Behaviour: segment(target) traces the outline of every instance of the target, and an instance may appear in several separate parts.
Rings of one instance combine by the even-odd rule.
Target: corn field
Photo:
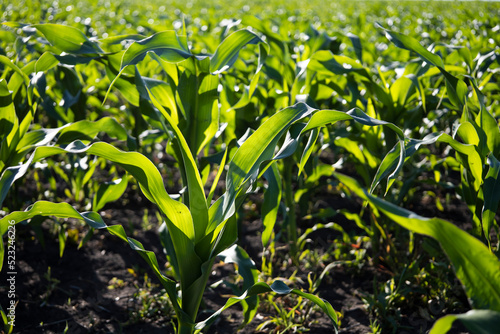
[[[260,1],[90,1],[8,1],[1,4],[0,53],[0,274],[2,333],[235,333],[497,333],[500,327],[499,203],[500,199],[500,5],[496,2],[407,2],[371,1],[338,2]]]

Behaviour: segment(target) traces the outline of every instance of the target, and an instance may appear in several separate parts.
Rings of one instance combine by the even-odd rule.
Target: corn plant
[[[462,194],[473,215],[474,231],[475,236],[483,236],[489,245],[491,228],[496,225],[495,216],[500,200],[498,190],[498,175],[499,165],[497,157],[500,153],[500,129],[496,120],[486,108],[484,95],[479,89],[475,79],[469,76],[461,78],[456,77],[447,71],[440,57],[425,49],[415,39],[389,30],[385,30],[388,37],[399,47],[410,50],[416,53],[426,62],[436,67],[445,79],[448,98],[452,105],[462,111],[460,121],[453,131],[452,135],[443,132],[429,134],[421,140],[412,139],[404,145],[396,145],[384,159],[371,186],[371,192],[379,184],[380,180],[392,173],[386,188],[386,193],[394,181],[394,177],[401,168],[402,164],[423,145],[427,145],[437,142],[443,142],[451,146],[457,153],[456,158],[460,166],[462,184],[461,186]],[[470,83],[472,99],[468,97],[469,90],[466,82]]]
[[[2,219],[2,228],[6,229],[9,220],[22,221],[41,214],[62,217],[72,217],[82,219],[93,228],[104,228],[126,241],[146,259],[162,282],[174,305],[178,319],[178,333],[188,333],[194,330],[197,313],[212,264],[217,254],[235,242],[236,238],[235,221],[232,219],[237,195],[247,187],[245,178],[251,177],[250,169],[256,169],[255,165],[259,159],[258,153],[249,154],[248,150],[240,149],[231,161],[227,181],[230,186],[226,194],[205,211],[209,219],[204,227],[193,223],[193,213],[183,204],[171,199],[166,192],[158,171],[150,161],[138,153],[121,151],[106,143],[97,143],[87,146],[79,142],[75,142],[64,149],[56,147],[40,147],[35,150],[33,161],[58,153],[85,153],[98,155],[118,164],[135,177],[147,197],[158,205],[164,216],[176,254],[169,254],[172,259],[175,255],[180,281],[180,290],[183,297],[178,296],[175,282],[162,274],[153,253],[145,251],[141,244],[131,238],[127,238],[121,225],[107,227],[96,212],[79,213],[70,206],[64,203],[37,202],[26,211],[13,213]],[[330,305],[312,295],[285,287],[282,283],[277,282],[271,287],[263,283],[257,283],[246,292],[242,297],[230,299],[224,308],[257,293],[273,291],[281,293],[296,293],[314,301],[321,306],[334,322],[336,316]],[[254,165],[241,164],[248,171],[242,175],[240,166],[242,155],[254,160]],[[196,328],[200,329],[216,317],[212,316],[209,320],[199,323]]]
[[[139,153],[120,151],[110,144],[99,142],[87,146],[80,141],[74,142],[65,147],[45,146],[36,148],[29,161],[22,165],[25,169],[32,163],[55,154],[74,153],[83,153],[96,155],[115,163],[123,168],[135,178],[147,198],[157,205],[164,219],[169,236],[167,240],[170,259],[178,278],[180,286],[178,295],[175,281],[164,276],[161,272],[154,254],[145,250],[143,246],[134,239],[128,238],[120,225],[107,226],[96,212],[80,213],[65,203],[53,203],[42,201],[35,203],[24,212],[14,212],[1,220],[2,228],[6,231],[9,220],[18,222],[40,215],[63,217],[72,217],[82,219],[94,229],[106,229],[130,244],[132,248],[138,251],[153,269],[165,288],[173,304],[178,320],[178,333],[190,333],[211,323],[222,310],[247,298],[263,292],[294,293],[311,300],[320,306],[328,315],[335,324],[336,316],[330,304],[313,295],[289,288],[278,280],[270,286],[264,283],[255,283],[242,296],[229,299],[225,306],[208,319],[196,324],[198,310],[209,275],[211,266],[216,256],[233,244],[237,238],[237,228],[234,214],[245,194],[258,175],[263,173],[273,164],[264,162],[288,156],[284,151],[295,151],[294,143],[287,140],[275,156],[274,152],[279,140],[294,123],[306,117],[311,117],[308,123],[300,126],[301,130],[297,135],[324,125],[341,120],[355,120],[363,123],[384,124],[392,128],[402,137],[402,131],[391,124],[371,119],[360,111],[355,109],[347,113],[338,111],[328,110],[318,111],[302,104],[287,108],[277,113],[255,131],[238,149],[229,163],[226,179],[226,192],[210,206],[204,192],[199,171],[196,167],[190,148],[181,132],[151,91],[146,87],[152,103],[159,109],[173,130],[184,160],[185,173],[188,179],[189,199],[189,206],[173,200],[166,192],[160,174],[152,162]],[[222,163],[220,169],[225,168]],[[308,157],[307,151],[304,156]]]
[[[335,173],[336,177],[359,197],[365,200],[377,210],[383,213],[396,223],[413,232],[432,237],[438,241],[452,264],[454,269],[466,292],[473,310],[461,315],[448,315],[438,320],[432,329],[430,333],[446,333],[451,327],[452,321],[459,320],[470,330],[474,333],[494,332],[500,323],[500,273],[499,269],[500,263],[497,257],[478,239],[450,223],[438,218],[425,218],[407,210],[373,196],[353,179],[344,175]]]
[[[14,182],[25,174],[27,170],[20,163],[25,161],[25,155],[37,147],[53,142],[60,144],[68,143],[77,138],[90,142],[100,132],[104,132],[115,138],[122,140],[129,140],[129,145],[134,145],[134,141],[127,134],[123,127],[114,119],[106,117],[94,122],[84,120],[73,123],[69,123],[58,128],[46,129],[44,128],[29,130],[30,124],[32,122],[34,112],[29,112],[24,118],[20,120],[17,115],[12,100],[12,95],[9,90],[12,86],[1,80],[0,87],[2,94],[6,102],[4,107],[2,107],[2,124],[0,131],[2,135],[0,169],[1,173],[0,180],[1,189],[0,196],[0,204],[1,206],[6,197],[11,186]],[[82,174],[82,181],[84,177]]]
[[[65,203],[36,202],[24,212],[15,212],[2,219],[2,228],[12,220],[19,222],[40,215],[62,217],[72,217],[82,219],[94,229],[105,229],[118,236],[139,252],[152,268],[164,286],[176,312],[178,323],[177,332],[190,333],[211,323],[222,310],[236,303],[262,292],[295,293],[313,301],[325,311],[335,324],[336,316],[330,304],[313,295],[289,288],[279,281],[270,286],[263,283],[256,283],[248,288],[240,297],[230,299],[223,308],[204,321],[196,323],[198,311],[211,268],[216,256],[236,242],[237,230],[234,214],[258,173],[260,164],[272,158],[279,139],[293,123],[312,114],[315,110],[301,104],[283,110],[272,117],[244,142],[231,159],[226,177],[226,192],[212,204],[210,198],[214,195],[205,196],[200,173],[193,157],[211,138],[213,125],[217,126],[217,118],[202,119],[204,123],[194,122],[196,128],[191,130],[204,135],[186,138],[175,120],[175,106],[169,105],[170,114],[160,102],[166,96],[158,94],[158,86],[140,76],[136,67],[136,89],[156,107],[158,113],[152,117],[161,122],[165,131],[172,131],[171,137],[188,189],[184,204],[174,200],[166,193],[160,174],[152,162],[139,153],[120,151],[112,145],[102,142],[86,145],[78,140],[64,147],[52,146],[37,147],[28,161],[10,172],[19,177],[30,164],[55,154],[76,153],[92,154],[108,160],[120,166],[135,178],[147,198],[157,205],[164,219],[168,236],[166,240],[167,255],[174,268],[179,285],[173,280],[161,274],[155,254],[145,251],[141,244],[127,237],[121,225],[107,226],[96,212],[80,213]],[[119,72],[112,84],[120,83],[120,76],[129,65],[135,65],[148,52],[153,50],[158,57],[167,55],[166,61],[177,61],[191,57],[187,48],[179,40],[175,33],[165,32],[131,45],[123,54]],[[245,31],[240,31],[228,37],[231,43],[223,42],[209,62],[201,60],[197,67],[209,66],[212,73],[231,65],[241,46],[256,39],[255,35]],[[88,54],[101,53],[100,48],[74,30],[69,29],[64,32],[81,43],[63,44],[57,37],[56,26],[37,26],[55,47],[67,52]],[[351,116],[345,113],[332,111],[330,115],[316,114],[304,132],[328,122],[359,117],[354,111]],[[201,107],[207,105],[207,115],[214,115],[213,100],[200,101]],[[201,77],[199,81],[212,80],[209,73],[207,79]],[[270,165],[266,163],[260,173],[264,172]],[[219,171],[223,170],[225,163],[220,163]],[[235,38],[239,43],[232,43]]]
[[[366,6],[344,2],[314,7],[314,3],[282,3],[278,11],[270,4],[248,4],[240,0],[215,2],[220,10],[205,7],[200,1],[170,3],[167,10],[145,3],[124,4],[106,3],[105,11],[116,14],[112,17],[66,0],[49,3],[23,2],[2,5],[0,40],[0,207],[8,212],[20,207],[15,193],[33,165],[48,159],[44,173],[56,173],[73,188],[65,194],[87,207],[38,201],[23,212],[13,212],[0,220],[0,232],[3,236],[10,220],[27,221],[34,227],[47,217],[78,218],[91,227],[82,244],[97,229],[107,229],[141,254],[163,285],[176,313],[178,333],[190,333],[207,327],[226,308],[241,302],[246,324],[257,314],[259,292],[293,293],[320,305],[337,327],[339,322],[331,305],[313,294],[334,263],[325,268],[316,282],[310,277],[308,293],[286,287],[280,280],[270,285],[258,281],[258,272],[248,255],[238,244],[238,212],[249,194],[264,189],[261,216],[263,222],[262,243],[273,252],[275,226],[281,207],[293,259],[304,248],[311,232],[321,228],[333,229],[343,236],[333,244],[352,244],[353,237],[336,223],[321,224],[341,212],[367,234],[362,239],[378,254],[381,234],[392,249],[393,225],[379,218],[380,211],[407,229],[433,237],[441,243],[469,297],[473,310],[466,314],[446,316],[437,322],[432,332],[445,332],[457,318],[473,331],[495,327],[498,322],[498,266],[491,231],[499,228],[495,218],[500,199],[498,189],[500,133],[498,127],[498,49],[498,21],[495,4],[453,7],[454,25],[449,25],[433,11],[442,4],[432,4],[423,13],[419,6],[374,4]],[[385,193],[386,199],[399,205],[415,192],[416,178],[423,172],[433,172],[442,163],[460,171],[459,193],[470,209],[474,228],[471,236],[438,219],[428,220],[374,197]],[[107,225],[97,213],[110,201],[119,199],[130,182],[137,183],[147,199],[157,205],[160,224],[159,236],[171,268],[167,278],[153,253],[126,235],[121,225]],[[325,177],[331,177],[333,166],[321,163],[318,157],[324,148],[340,159],[335,169],[347,160],[363,180],[362,185],[335,173],[344,184],[337,189],[349,189],[370,203],[372,227],[364,224],[363,216],[328,208],[304,217],[322,221],[300,235],[295,204],[310,209],[309,197]],[[236,296],[205,321],[198,316],[203,295],[215,258],[235,265],[244,282],[240,287],[226,281]],[[101,161],[115,180],[90,187],[94,167],[66,172],[63,166],[81,166],[80,161]],[[172,186],[171,173],[181,174],[181,196],[167,192],[162,177]],[[297,326],[289,321],[299,306],[273,319],[284,328]],[[442,145],[457,153],[439,161],[432,155]],[[415,39],[397,31],[412,31],[433,44],[426,49]],[[370,23],[377,21],[382,14],[387,28],[374,29]],[[334,249],[336,259],[345,259],[346,247]],[[417,162],[417,152],[425,154],[431,162]],[[366,249],[360,248],[355,262],[363,261]],[[380,38],[384,33],[397,48],[390,47]],[[49,23],[28,25],[18,22],[39,20]],[[471,21],[472,16],[479,18],[487,7],[488,18]],[[64,249],[64,231],[59,230],[60,246]],[[348,122],[348,127],[332,125],[338,121]],[[101,131],[107,135],[104,143],[98,139]],[[336,183],[329,178],[328,194]],[[273,273],[265,260],[262,269]],[[356,17],[352,23],[341,16]],[[127,7],[138,9],[131,16]],[[171,23],[177,31],[165,30]],[[55,177],[48,181],[55,189]],[[480,237],[489,248],[472,236]],[[164,167],[165,154],[170,166]]]

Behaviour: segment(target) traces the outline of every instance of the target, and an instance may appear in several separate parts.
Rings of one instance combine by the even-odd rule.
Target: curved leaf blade
[[[129,46],[123,55],[120,67],[120,71],[129,65],[134,65],[144,58],[148,52],[154,52],[162,59],[169,62],[180,62],[192,56],[187,45],[187,41],[185,36],[178,36],[176,32],[172,30],[173,31],[167,31],[159,32],[149,37],[133,43]]]
[[[122,226],[118,225],[109,226],[103,221],[101,216],[95,212],[79,212],[67,203],[54,203],[46,201],[38,201],[29,207],[24,211],[15,211],[0,220],[0,235],[4,235],[11,224],[9,222],[13,221],[17,224],[37,216],[54,216],[60,218],[73,218],[82,220],[93,229],[105,229],[112,234],[117,236],[124,241],[128,243],[131,248],[139,253],[144,260],[148,263],[167,291],[172,302],[177,311],[180,310],[177,300],[176,282],[163,275],[161,271],[155,255],[152,251],[147,251],[140,242],[127,236]]]
[[[263,174],[264,178],[268,181],[268,185],[264,192],[264,198],[262,206],[262,221],[264,228],[261,236],[263,247],[267,247],[270,240],[277,217],[282,194],[281,183],[281,178],[276,163],[273,163],[269,169]]]
[[[487,239],[489,240],[490,229],[493,225],[495,221],[495,216],[498,210],[498,206],[500,201],[500,161],[497,160],[493,154],[489,155],[488,160],[489,168],[485,179],[483,188],[484,204],[482,211],[482,219],[483,231]]]
[[[235,63],[240,51],[245,45],[250,44],[265,43],[256,34],[246,29],[242,29],[235,32],[228,36],[217,48],[214,54],[211,58],[210,65],[210,72],[213,74],[218,74],[227,70]]]
[[[58,24],[36,24],[32,26],[38,29],[53,46],[62,51],[73,54],[100,54],[104,52],[97,44],[88,39],[83,32],[76,28]]]
[[[337,321],[338,321],[336,313],[330,303],[316,296],[297,289],[293,289],[289,287],[283,282],[279,280],[275,280],[271,286],[265,283],[261,282],[255,284],[239,297],[233,297],[229,298],[224,306],[215,312],[207,319],[201,322],[197,323],[195,328],[199,330],[209,325],[226,309],[246,299],[265,293],[273,292],[281,295],[290,294],[295,294],[303,297],[311,301],[320,307],[325,312],[332,322],[334,326],[335,333],[338,333]]]
[[[454,321],[459,320],[470,330],[472,334],[485,334],[496,333],[500,327],[500,313],[489,310],[472,310],[466,313],[454,315],[456,314],[446,315],[435,322],[429,333],[430,334],[445,334],[450,330]]]
[[[226,180],[228,190],[234,194],[258,169],[260,165],[263,161],[272,159],[277,141],[294,122],[309,115],[315,110],[303,103],[299,103],[293,106],[283,109],[271,117],[254,132],[241,146],[237,151],[230,162]]]
[[[500,261],[481,241],[454,225],[438,218],[424,218],[412,212],[380,199],[372,195],[364,189],[353,179],[342,174],[334,173],[337,178],[360,197],[376,207],[396,223],[411,231],[429,236],[437,240],[450,260],[458,277],[462,283],[473,308],[488,309],[500,311]]]

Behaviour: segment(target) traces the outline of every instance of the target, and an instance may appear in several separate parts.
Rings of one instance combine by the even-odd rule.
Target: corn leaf
[[[445,81],[450,101],[456,106],[460,108],[464,107],[468,92],[468,88],[464,81],[455,77],[446,70],[442,59],[438,55],[434,54],[423,47],[416,39],[394,31],[389,30],[379,25],[377,26],[384,31],[388,39],[398,47],[404,49],[415,52],[425,61],[437,67],[446,79]]]
[[[270,160],[274,154],[274,149],[278,141],[288,128],[291,125],[298,120],[311,114],[315,110],[303,103],[299,103],[291,107],[286,108],[277,113],[258,128],[241,146],[237,151],[230,162],[226,180],[227,189],[230,193],[229,198],[233,197],[240,188],[253,174],[257,172],[261,163],[266,160]]]
[[[471,310],[463,314],[453,314],[447,315],[437,320],[428,334],[445,334],[450,330],[454,321],[460,320],[465,327],[473,334],[488,334],[497,332],[500,327],[500,313],[495,311],[487,310]]]
[[[317,128],[312,130],[301,157],[299,165],[298,176],[299,174],[299,177],[303,170],[305,165],[308,160],[314,149],[314,147],[319,136],[319,132],[320,132],[319,128]]]
[[[258,280],[259,272],[254,263],[244,249],[238,245],[234,245],[217,255],[224,263],[234,263],[239,275],[243,278],[243,284],[241,289],[233,284],[230,285],[234,293],[241,295],[243,292],[255,284]],[[257,312],[257,309],[259,305],[259,300],[256,295],[241,301],[241,305],[243,309],[244,320],[241,326],[248,324],[254,317]]]
[[[0,110],[2,117],[0,120],[0,132],[1,136],[0,147],[0,170],[3,170],[8,162],[9,157],[16,146],[19,139],[19,122],[12,99],[12,95],[4,79],[0,79]]]
[[[376,187],[381,181],[395,170],[418,150],[421,145],[428,145],[437,142],[443,142],[449,144],[457,153],[460,157],[463,164],[473,175],[475,188],[478,189],[482,182],[482,170],[483,170],[481,158],[473,145],[464,144],[454,139],[447,134],[443,133],[438,134],[434,133],[428,135],[421,140],[411,139],[405,144],[404,160],[401,160],[401,147],[399,143],[387,154],[378,169],[371,186],[370,192],[373,192]],[[389,183],[386,190],[387,192],[390,186]]]
[[[281,200],[282,191],[281,186],[281,178],[276,163],[273,163],[269,169],[263,174],[264,178],[269,182],[264,192],[264,198],[261,211],[262,220],[264,228],[261,238],[263,246],[267,247],[273,231],[273,229],[277,219],[278,211]]]
[[[297,289],[293,289],[289,287],[282,281],[276,279],[271,286],[262,282],[257,283],[244,292],[241,296],[229,298],[224,306],[212,314],[210,317],[203,321],[196,324],[196,329],[199,330],[204,328],[209,325],[226,309],[246,299],[265,293],[273,292],[280,295],[293,294],[303,297],[311,301],[321,308],[328,316],[331,320],[334,326],[335,333],[338,333],[337,322],[337,315],[330,303],[316,296]]]
[[[335,74],[339,75],[343,74],[354,73],[358,74],[365,80],[371,80],[367,69],[363,67],[360,63],[346,56],[335,55],[330,51],[323,50],[317,52],[312,56],[308,65],[308,69],[324,74]]]
[[[246,86],[243,91],[243,94],[236,104],[231,107],[230,110],[235,109],[242,108],[249,104],[256,90],[258,82],[262,72],[261,71],[267,57],[267,47],[260,43],[259,44],[259,56],[257,69],[254,75],[251,80],[250,85]]]
[[[219,126],[218,88],[219,80],[218,76],[209,74],[210,59],[206,58],[202,60],[192,57],[183,64],[186,65],[191,62],[191,70],[187,69],[180,75],[176,93],[177,100],[185,119],[186,126],[181,128],[186,135],[186,140],[190,148],[193,155],[198,155],[201,151],[215,135]]]
[[[35,217],[39,216],[63,218],[73,218],[82,220],[93,229],[106,229],[110,233],[117,236],[128,244],[134,250],[138,252],[141,256],[150,266],[165,288],[176,310],[180,311],[177,299],[176,283],[164,275],[161,271],[155,255],[153,252],[145,250],[142,244],[136,240],[128,237],[121,225],[116,225],[110,226],[106,225],[101,216],[95,212],[84,212],[80,213],[67,203],[54,203],[46,201],[39,201],[31,205],[24,211],[15,211],[0,220],[0,235],[4,235],[10,225],[9,221],[13,221],[17,224]]]
[[[153,52],[161,58],[169,62],[180,62],[191,56],[187,43],[187,40],[185,36],[178,36],[176,32],[172,30],[173,31],[167,31],[159,32],[149,37],[133,43],[126,50],[122,57],[120,68],[122,70],[129,65],[134,65],[143,59],[148,52]]]
[[[484,180],[483,194],[484,198],[484,205],[482,211],[482,220],[483,230],[484,234],[489,241],[490,230],[493,225],[495,221],[495,216],[498,210],[498,206],[500,201],[500,163],[493,154],[489,155],[488,160],[489,168],[485,179]]]
[[[132,43],[123,54],[118,74],[113,79],[109,87],[104,100],[106,100],[109,93],[116,82],[120,77],[127,66],[136,64],[143,60],[148,52],[154,52],[156,56],[166,61],[176,63],[184,60],[192,56],[188,48],[186,36],[178,36],[175,31],[162,31],[142,40]]]
[[[4,65],[9,67],[14,70],[16,74],[20,76],[25,85],[28,86],[30,82],[30,80],[26,73],[22,70],[10,60],[10,59],[3,55],[0,55],[0,63],[4,64]],[[13,88],[11,84],[9,88],[10,88],[14,91],[15,91],[14,86]],[[0,80],[4,80],[3,78]]]
[[[188,196],[188,203],[193,220],[196,222],[195,227],[195,239],[197,243],[205,236],[208,224],[208,207],[203,186],[202,180],[192,153],[186,140],[183,134],[168,112],[162,106],[152,91],[145,85],[144,85],[152,102],[159,110],[174,132],[174,140],[182,158],[183,167],[187,177]]]
[[[482,151],[488,152],[482,156],[488,155],[491,151],[496,157],[500,156],[500,128],[497,121],[490,112],[489,112],[484,103],[485,97],[481,92],[477,86],[475,80],[471,80],[472,85],[476,94],[479,104],[480,110],[475,120],[476,123],[479,127],[479,134],[482,147],[486,147]]]
[[[56,66],[59,62],[59,61],[53,54],[49,52],[44,52],[36,62],[35,64],[34,71],[35,73],[40,72],[44,72]]]
[[[237,58],[241,49],[248,44],[256,44],[263,41],[254,33],[246,29],[242,29],[235,32],[228,36],[217,48],[210,61],[210,72],[213,74],[218,74],[227,70],[233,65]]]
[[[127,176],[113,181],[100,184],[93,198],[92,207],[93,211],[97,212],[103,208],[107,203],[114,201],[120,198],[123,194],[128,184],[128,180]]]
[[[134,148],[136,144],[134,139],[128,136],[127,132],[123,128],[116,120],[108,117],[104,117],[95,122],[85,120],[67,124],[61,127],[52,129],[39,129],[22,134],[18,133],[16,136],[21,138],[15,147],[4,144],[11,136],[6,136],[2,142],[0,152],[2,151],[0,165],[4,169],[0,177],[0,205],[2,204],[12,184],[26,173],[27,169],[31,162],[26,164],[18,165],[28,151],[40,146],[48,145],[52,141],[60,134],[56,141],[61,144],[65,144],[79,138],[90,141],[100,132],[105,132],[111,136],[123,140],[127,140],[129,147]],[[0,131],[8,131],[1,129],[2,124],[6,124],[8,117],[0,121]],[[29,120],[29,117],[24,118]]]
[[[436,218],[424,218],[412,212],[380,199],[372,195],[361,187],[355,180],[342,174],[334,173],[337,178],[357,195],[368,202],[386,215],[395,222],[411,231],[432,237],[438,241],[450,260],[457,276],[462,283],[473,308],[484,309],[489,309],[500,312],[500,262],[482,242],[449,222]]]
[[[76,140],[87,141],[92,141],[99,132],[103,132],[116,139],[126,141],[129,137],[126,130],[114,118],[108,117],[103,117],[96,121],[92,121],[84,120],[76,122],[64,127],[60,128],[59,135],[57,142],[59,144],[69,143]]]
[[[105,53],[98,45],[87,38],[83,32],[76,28],[58,24],[36,24],[32,26],[40,31],[51,44],[58,49],[64,52],[72,54],[88,54]]]
[[[65,148],[43,146],[36,148],[29,160],[18,168],[26,170],[30,164],[45,158],[56,154],[71,153],[82,153],[93,154],[106,159],[117,164],[123,168],[135,178],[139,184],[145,196],[151,201],[157,205],[164,216],[171,234],[177,255],[181,258],[191,259],[187,261],[180,262],[180,272],[181,276],[186,278],[180,283],[185,287],[189,286],[202,274],[200,273],[201,261],[194,251],[194,242],[195,234],[193,220],[188,208],[183,204],[172,199],[165,190],[162,177],[157,169],[151,161],[141,154],[136,152],[125,152],[117,149],[113,146],[103,142],[98,142],[86,147],[83,143],[77,141],[69,145]]]

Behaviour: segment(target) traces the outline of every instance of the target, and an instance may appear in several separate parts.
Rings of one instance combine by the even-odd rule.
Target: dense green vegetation
[[[497,208],[500,200],[500,65],[500,5],[492,2],[380,2],[216,1],[209,4],[199,1],[88,1],[75,3],[68,1],[25,1],[1,4],[0,57],[0,198],[3,271],[8,263],[10,228],[37,230],[48,216],[62,255],[70,239],[84,246],[98,230],[107,230],[140,254],[165,289],[176,333],[190,333],[207,328],[226,308],[241,302],[244,327],[263,308],[274,308],[276,315],[259,326],[279,332],[307,330],[311,305],[325,314],[335,330],[342,329],[342,313],[317,294],[320,284],[327,282],[334,267],[340,267],[353,275],[369,268],[382,268],[390,277],[385,283],[374,279],[372,292],[363,296],[372,331],[401,332],[401,312],[424,310],[434,324],[431,333],[446,333],[457,318],[472,333],[494,332],[500,322],[500,274]],[[114,209],[124,205],[123,193],[132,191],[154,203],[160,223],[154,227],[167,255],[151,253],[120,224],[102,218],[101,211],[114,201]],[[224,279],[235,295],[207,318],[198,317],[213,266],[220,261],[234,264],[236,275]],[[262,223],[260,268],[255,265],[241,243],[241,225],[256,216]],[[261,296],[290,294],[295,306],[286,312],[276,299]],[[320,229],[330,238],[319,247],[310,237]],[[7,305],[1,305],[6,334],[17,330],[8,324]],[[68,218],[82,222],[78,229],[69,228]],[[36,191],[23,191],[23,184],[32,184]],[[285,265],[289,277],[277,278]],[[427,311],[438,304],[436,313]]]

